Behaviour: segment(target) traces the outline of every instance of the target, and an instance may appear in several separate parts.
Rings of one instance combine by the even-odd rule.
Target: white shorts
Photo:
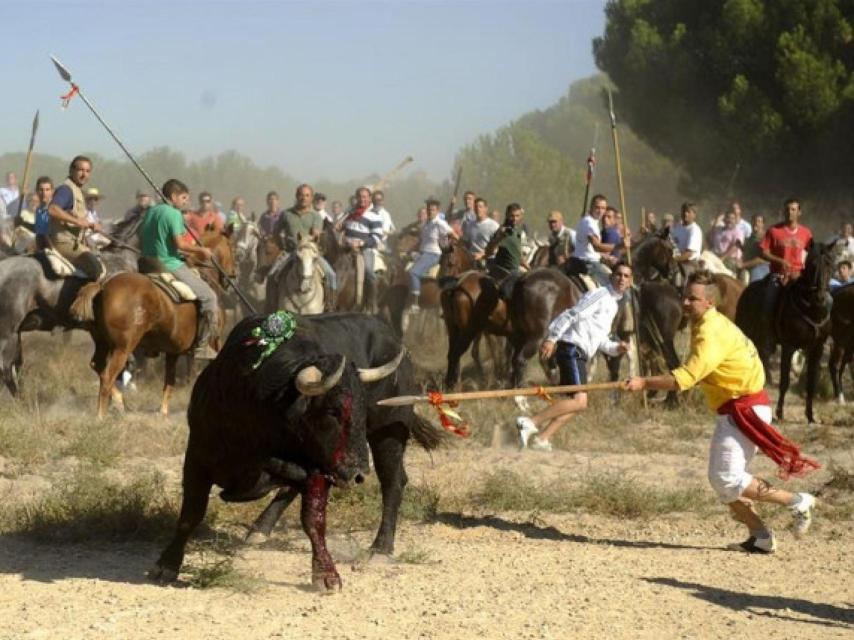
[[[719,415],[716,419],[716,426],[711,440],[708,471],[709,482],[721,501],[726,504],[736,501],[753,480],[753,476],[747,472],[747,468],[758,448],[735,424],[729,416]],[[757,405],[752,408],[759,417],[770,424],[772,415],[771,407],[766,405]]]

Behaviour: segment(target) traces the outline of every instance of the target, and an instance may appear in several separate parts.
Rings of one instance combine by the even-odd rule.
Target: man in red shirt
[[[202,192],[199,196],[199,201],[200,207],[198,211],[189,211],[185,213],[184,217],[186,225],[200,238],[208,228],[217,231],[222,231],[223,225],[222,221],[215,208],[211,194],[207,192]]]
[[[785,281],[797,279],[803,269],[808,249],[812,241],[812,235],[808,227],[798,224],[801,215],[800,204],[797,199],[791,198],[785,201],[783,209],[784,221],[774,225],[767,230],[764,238],[760,243],[761,256],[770,263],[770,269],[772,273],[781,275]]]

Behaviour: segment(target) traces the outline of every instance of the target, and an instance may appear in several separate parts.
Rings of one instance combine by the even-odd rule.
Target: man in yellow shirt
[[[758,449],[779,464],[781,478],[808,473],[819,466],[817,462],[802,456],[798,448],[770,425],[771,415],[770,402],[764,388],[764,370],[753,343],[729,320],[715,309],[720,296],[709,272],[697,271],[688,278],[683,299],[683,309],[691,323],[691,351],[686,363],[666,375],[646,378],[636,377],[626,381],[625,388],[632,391],[651,390],[686,390],[699,385],[705,395],[708,406],[718,414],[710,449],[708,476],[714,490],[731,511],[734,519],[746,525],[750,533],[747,540],[730,548],[757,553],[773,553],[776,549],[775,537],[753,508],[753,501],[768,502],[789,507],[794,515],[794,534],[800,538],[810,528],[815,497],[807,493],[793,493],[772,487],[766,480],[752,476],[746,469]]]

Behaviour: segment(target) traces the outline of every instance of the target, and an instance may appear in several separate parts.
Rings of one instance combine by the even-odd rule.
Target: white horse
[[[256,302],[260,303],[264,298],[265,292],[263,282],[258,282],[255,276],[258,259],[258,247],[260,239],[260,234],[256,222],[248,221],[241,224],[235,235],[234,247],[235,263],[237,267],[238,281],[238,286]]]
[[[285,260],[284,265],[279,269],[274,269],[268,278],[276,278],[276,308],[304,315],[319,314],[323,312],[325,297],[324,293],[323,272],[320,265],[320,252],[316,243],[309,238],[303,238],[298,234],[296,250]],[[271,288],[267,289],[270,294]]]

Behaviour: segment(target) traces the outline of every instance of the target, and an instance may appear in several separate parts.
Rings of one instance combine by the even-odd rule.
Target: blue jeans
[[[426,253],[422,253],[410,269],[409,271],[410,281],[410,293],[414,295],[420,294],[421,284],[421,278],[434,266],[440,262],[441,254]]]
[[[323,256],[319,256],[319,264],[324,274],[324,277],[329,284],[331,291],[337,291],[337,278],[335,273],[328,261]]]

